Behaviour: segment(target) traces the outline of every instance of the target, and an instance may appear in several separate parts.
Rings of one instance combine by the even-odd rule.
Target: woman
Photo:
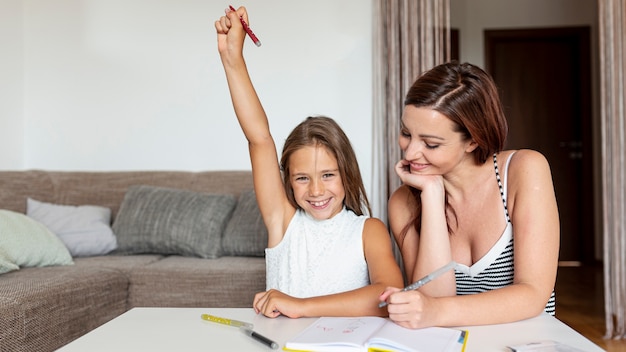
[[[535,316],[544,310],[554,315],[554,289],[558,259],[559,235],[559,218],[550,169],[544,156],[533,150],[503,150],[508,128],[495,84],[488,74],[474,65],[452,62],[435,67],[420,77],[407,92],[399,142],[404,155],[395,168],[404,184],[392,194],[389,203],[389,218],[391,229],[402,253],[403,264],[409,281],[416,281],[452,261],[458,263],[455,269],[415,291],[402,292],[399,288],[387,288],[380,297],[380,301],[387,301],[389,317],[400,325],[412,328],[505,323]]]

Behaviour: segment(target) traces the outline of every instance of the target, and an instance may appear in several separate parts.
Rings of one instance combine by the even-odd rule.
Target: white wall
[[[12,54],[0,56],[0,73],[11,72],[8,82],[0,83],[0,146],[2,150],[0,169],[113,170],[174,169],[182,170],[250,169],[247,144],[235,119],[217,49],[214,21],[222,15],[228,2],[213,0],[200,1],[194,0],[0,0],[0,41]],[[259,49],[248,39],[245,51],[252,77],[270,119],[271,127],[279,149],[290,130],[307,116],[321,114],[333,117],[342,125],[353,142],[367,185],[371,175],[371,55],[372,3],[359,0],[293,2],[285,0],[241,3],[249,10],[251,26],[263,44]]]
[[[216,46],[213,23],[222,13],[228,2],[209,0],[0,0],[0,141],[0,169],[113,170],[169,169],[190,170],[249,169],[246,143],[234,117]],[[338,120],[354,144],[368,190],[371,182],[372,0],[326,0],[310,1],[266,0],[244,2],[250,13],[251,26],[264,44],[259,49],[247,40],[246,54],[253,80],[269,116],[273,133],[279,148],[290,130],[307,115],[326,114]],[[461,29],[461,59],[483,66],[482,29],[493,28],[585,24],[596,17],[595,0],[452,0],[452,25]]]
[[[23,116],[23,48],[22,23],[22,0],[0,0],[0,168],[21,168],[23,164],[24,137]]]

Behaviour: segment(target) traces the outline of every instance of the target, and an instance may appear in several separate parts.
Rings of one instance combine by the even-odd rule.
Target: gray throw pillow
[[[113,225],[113,231],[117,235],[118,245],[117,253],[130,254],[148,253],[169,254],[207,258],[218,258],[220,254],[222,233],[236,203],[236,198],[231,195],[223,195],[200,193],[191,191],[148,186],[132,186],[127,191]]]
[[[265,248],[267,247],[268,235],[267,230],[260,213],[255,194],[253,190],[249,190],[242,193],[239,198],[237,205],[226,227],[222,240],[222,247],[223,255],[234,256],[264,256]]]

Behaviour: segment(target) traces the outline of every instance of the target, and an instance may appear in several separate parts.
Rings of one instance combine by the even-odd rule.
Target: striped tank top
[[[493,156],[496,179],[500,188],[500,192],[504,207],[504,214],[507,224],[503,234],[490,250],[478,261],[470,267],[462,264],[458,264],[455,271],[457,290],[457,295],[475,294],[500,288],[513,284],[514,270],[514,253],[513,228],[509,217],[507,205],[507,185],[508,169],[511,158],[514,153],[512,153],[507,160],[505,167],[505,172],[504,185],[502,184],[495,154]],[[555,294],[554,290],[544,310],[551,315],[555,315]]]

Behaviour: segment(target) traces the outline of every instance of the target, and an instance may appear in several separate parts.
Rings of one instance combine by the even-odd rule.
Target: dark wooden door
[[[511,30],[485,30],[485,47],[486,69],[494,78],[499,88],[509,125],[508,149],[528,148],[542,152],[550,162],[560,215],[561,235],[560,260],[571,262],[592,262],[594,257],[592,179],[591,124],[590,27],[570,27]]]

